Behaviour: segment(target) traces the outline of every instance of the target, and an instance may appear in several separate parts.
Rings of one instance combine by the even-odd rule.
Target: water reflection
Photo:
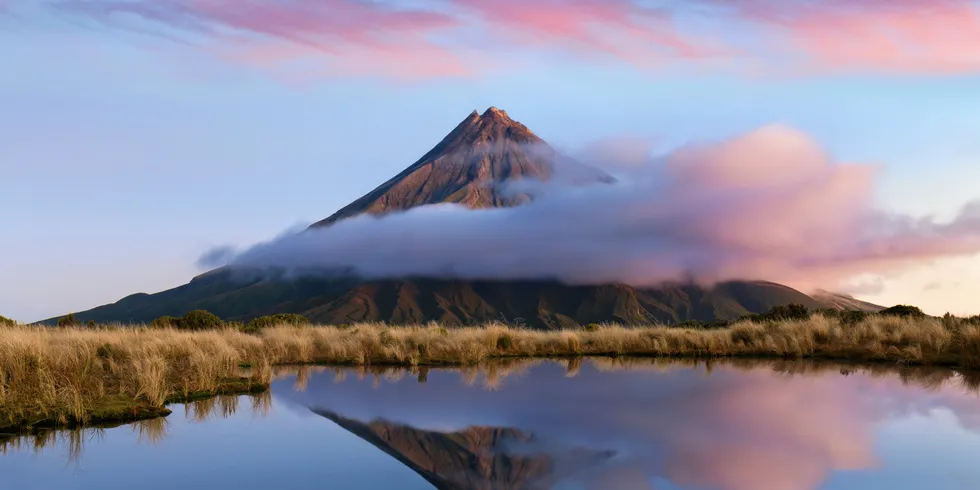
[[[34,435],[0,438],[0,453],[31,451],[42,453],[53,445],[65,449],[69,463],[80,461],[87,445],[98,445],[106,434],[129,430],[139,445],[154,446],[171,437],[183,441],[167,450],[164,443],[154,457],[183,452],[218,434],[217,448],[229,437],[251,437],[258,428],[240,420],[215,432],[215,425],[241,411],[257,420],[272,419],[255,437],[255,458],[265,455],[263,473],[287,486],[303,471],[312,482],[356,471],[340,459],[346,450],[366,462],[370,452],[415,473],[438,489],[642,489],[791,490],[887,488],[967,488],[980,477],[973,455],[980,445],[980,374],[942,369],[787,361],[733,360],[708,362],[601,358],[558,361],[511,361],[451,369],[313,366],[276,368],[271,391],[253,396],[222,396],[175,407],[176,436],[166,418],[143,421],[125,427],[43,432]],[[218,452],[179,463],[220,476],[214,465],[228,464]],[[414,488],[402,478],[371,474],[371,486]],[[315,452],[330,446],[340,452],[322,460]],[[323,438],[323,431],[330,428],[348,435]],[[130,460],[138,465],[154,465],[152,458]]]
[[[447,432],[421,430],[410,426],[379,420],[364,422],[324,410],[314,410],[318,414],[330,420],[391,456],[417,473],[439,490],[543,489],[552,488],[562,480],[607,461],[615,454],[611,451],[598,451],[581,448],[558,448],[529,434],[512,428],[478,427],[472,426],[459,431]]]
[[[56,447],[65,448],[67,463],[80,464],[86,443],[103,440],[107,430],[121,430],[126,427],[135,435],[137,443],[155,446],[165,439],[169,426],[167,418],[161,417],[122,424],[117,423],[103,424],[95,427],[77,428],[64,430],[40,429],[28,434],[0,434],[0,455],[5,455],[16,451],[31,450],[37,455],[42,455],[46,449]],[[182,405],[187,420],[197,423],[201,423],[230,417],[236,413],[243,398],[250,401],[249,411],[258,418],[269,415],[272,405],[272,392],[266,392],[241,396],[224,395],[193,401]]]
[[[849,474],[882,471],[886,464],[876,452],[876,439],[884,423],[940,410],[951,412],[957,422],[970,431],[980,429],[977,374],[930,368],[842,365],[813,362],[747,361],[671,363],[661,359],[595,359],[589,360],[517,362],[454,370],[364,368],[332,370],[333,377],[313,374],[304,378],[305,390],[287,389],[281,381],[272,385],[277,398],[325,413],[341,414],[367,425],[387,424],[422,432],[458,433],[476,427],[505,427],[546,441],[555,448],[584,448],[596,452],[612,452],[615,457],[561,481],[570,488],[652,488],[658,481],[682,488],[733,490],[816,489],[832,478],[845,478]],[[552,488],[526,485],[492,488]]]

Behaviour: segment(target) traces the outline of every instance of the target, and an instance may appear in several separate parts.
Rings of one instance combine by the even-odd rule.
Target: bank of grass
[[[819,314],[795,320],[745,320],[720,328],[591,326],[578,330],[538,331],[492,323],[482,327],[448,328],[435,324],[411,327],[391,327],[381,324],[357,324],[345,327],[280,324],[247,333],[238,328],[193,331],[139,326],[45,328],[21,326],[0,326],[0,432],[48,426],[66,426],[158,416],[167,413],[166,403],[224,394],[263,391],[271,380],[273,365],[306,364],[431,366],[436,365],[474,365],[490,359],[595,356],[645,356],[698,358],[731,357],[822,358],[855,361],[947,366],[963,369],[980,369],[980,325],[959,319],[909,316],[874,315],[858,320]]]
[[[185,332],[169,329],[127,328],[57,328],[10,326],[0,328],[0,432],[58,426],[71,426],[155,417],[168,414],[166,403],[222,393],[240,393],[265,389],[271,376],[269,363],[264,353],[265,345],[261,338],[231,330]],[[248,363],[253,369],[243,370],[242,363]]]

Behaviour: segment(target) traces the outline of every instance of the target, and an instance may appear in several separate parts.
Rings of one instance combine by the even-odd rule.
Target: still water
[[[176,407],[168,418],[117,427],[8,439],[0,444],[0,488],[25,490],[169,488],[247,489],[593,489],[741,490],[980,489],[980,376],[935,369],[860,368],[818,363],[759,361],[671,364],[659,360],[600,360],[515,362],[464,370],[378,370],[335,368],[284,369],[278,372],[270,393],[254,397],[223,397]]]

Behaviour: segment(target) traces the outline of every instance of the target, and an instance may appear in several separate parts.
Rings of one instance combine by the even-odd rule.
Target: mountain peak
[[[529,196],[521,194],[517,195],[500,191],[493,184],[523,179],[548,180],[552,175],[559,155],[524,125],[510,118],[504,110],[491,106],[481,114],[474,110],[433,148],[405,170],[373,190],[312,227],[326,226],[342,219],[364,213],[379,215],[423,205],[447,202],[462,204],[471,208],[508,207],[528,202]],[[597,171],[587,179],[596,182],[608,182],[608,176]]]
[[[512,121],[505,111],[498,108],[494,106],[490,106],[481,116],[481,119],[503,119],[507,120]]]
[[[437,148],[441,147],[454,151],[471,146],[495,142],[510,141],[520,144],[527,144],[540,145],[545,143],[528,128],[519,122],[512,119],[504,110],[491,106],[478,116],[476,110],[452,132],[443,141]]]

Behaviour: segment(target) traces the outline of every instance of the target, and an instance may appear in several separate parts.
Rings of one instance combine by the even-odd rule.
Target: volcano
[[[414,324],[436,321],[448,324],[477,324],[491,321],[520,319],[529,326],[539,328],[561,328],[590,323],[612,322],[625,324],[676,323],[691,320],[707,322],[732,319],[787,304],[801,304],[809,308],[857,309],[873,311],[881,307],[825,292],[814,298],[792,288],[769,282],[726,282],[706,289],[694,284],[666,284],[653,288],[637,288],[622,284],[570,285],[548,280],[512,280],[502,281],[431,278],[393,278],[381,280],[363,280],[353,276],[285,278],[266,273],[256,274],[223,268],[197,276],[187,284],[155,294],[137,293],[114,303],[74,314],[79,321],[142,323],[163,315],[180,316],[191,310],[204,309],[230,320],[246,321],[254,317],[277,313],[299,313],[318,323],[345,324],[363,321]],[[344,219],[365,214],[382,215],[433,204],[456,203],[472,209],[520,206],[533,198],[515,190],[513,184],[526,180],[561,181],[570,185],[608,185],[616,180],[607,174],[562,155],[504,111],[493,107],[480,114],[475,110],[425,155],[377,188],[310,227],[328,227]]]

